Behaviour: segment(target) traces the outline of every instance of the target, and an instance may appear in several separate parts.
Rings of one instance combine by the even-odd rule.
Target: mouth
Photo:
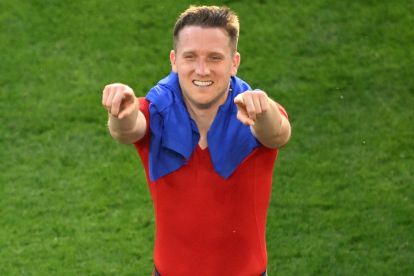
[[[213,83],[213,81],[207,81],[193,80],[192,82],[195,86],[202,87],[208,87],[212,85]]]

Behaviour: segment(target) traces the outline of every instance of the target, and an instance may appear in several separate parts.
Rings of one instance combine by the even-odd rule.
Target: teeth
[[[194,80],[193,83],[194,84],[197,86],[209,86],[213,84],[213,82],[211,81],[204,81]]]

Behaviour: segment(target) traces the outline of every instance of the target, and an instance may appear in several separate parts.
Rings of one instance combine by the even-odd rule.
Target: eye
[[[219,61],[223,59],[222,56],[216,55],[214,55],[210,57],[210,60],[215,61]]]
[[[195,56],[191,54],[187,54],[183,56],[185,58],[183,59],[190,60],[194,60],[195,58]]]

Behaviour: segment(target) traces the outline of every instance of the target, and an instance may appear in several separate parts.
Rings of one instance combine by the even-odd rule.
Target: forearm
[[[138,110],[129,115],[121,119],[120,119],[108,113],[108,128],[110,133],[112,137],[121,143],[126,144],[130,144],[136,142],[144,136],[146,128],[146,120],[143,114]]]
[[[251,129],[256,138],[265,146],[271,148],[279,148],[286,144],[290,138],[291,132],[291,127],[289,122],[287,118],[283,115],[282,115],[276,102],[275,102],[269,98],[269,109],[264,113],[260,116],[258,116],[255,122],[251,127]]]

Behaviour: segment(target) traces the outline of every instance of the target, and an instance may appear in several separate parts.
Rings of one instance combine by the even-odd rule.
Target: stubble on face
[[[214,106],[218,106],[224,103],[228,97],[228,93],[230,84],[230,80],[229,79],[229,84],[225,90],[218,93],[216,97],[205,103],[199,102],[195,100],[188,96],[186,95],[190,95],[191,92],[183,90],[183,94],[184,100],[186,103],[192,107],[202,110],[208,110],[214,107]]]
[[[214,109],[225,102],[227,98],[230,82],[230,77],[237,71],[240,55],[234,53],[230,44],[230,40],[227,34],[224,30],[217,28],[205,28],[193,26],[189,26],[184,28],[180,33],[175,49],[170,56],[173,70],[178,73],[181,87],[186,104],[194,107],[192,108],[203,110]]]

